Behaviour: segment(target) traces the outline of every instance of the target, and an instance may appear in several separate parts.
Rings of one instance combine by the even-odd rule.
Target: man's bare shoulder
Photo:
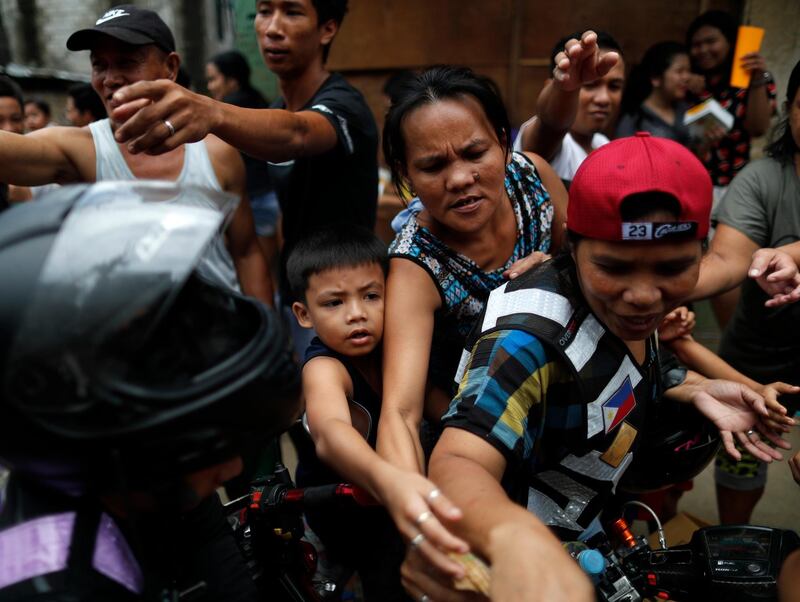
[[[212,161],[219,160],[225,160],[234,157],[239,156],[239,152],[237,149],[213,134],[210,134],[205,137],[204,141],[206,144],[210,157]]]
[[[93,181],[95,177],[95,163],[96,157],[94,141],[92,134],[88,127],[55,126],[38,130],[25,136],[49,145],[68,161],[72,167],[57,175],[57,182],[63,183],[77,180],[79,181]],[[77,174],[69,173],[77,170]]]
[[[243,161],[239,152],[236,148],[214,135],[210,134],[204,139],[211,163],[224,190],[241,194],[245,186],[245,169]]]

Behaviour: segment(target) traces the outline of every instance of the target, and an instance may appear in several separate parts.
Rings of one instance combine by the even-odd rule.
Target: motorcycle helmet
[[[17,474],[76,494],[90,489],[151,488],[234,457],[248,447],[286,429],[299,414],[299,375],[276,315],[264,305],[206,277],[198,267],[203,253],[235,206],[234,198],[219,192],[157,183],[117,182],[64,187],[36,202],[12,208],[0,216],[0,378],[0,461]],[[202,202],[170,202],[180,196]]]
[[[718,429],[690,404],[673,402],[662,398],[649,413],[645,427],[640,433],[641,440],[634,454],[632,463],[623,475],[619,486],[621,490],[634,493],[654,491],[694,478],[709,464],[716,455],[721,443]]]

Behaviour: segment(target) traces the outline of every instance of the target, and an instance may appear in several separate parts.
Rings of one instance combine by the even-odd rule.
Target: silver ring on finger
[[[419,602],[432,602],[429,596],[423,593],[420,597]]]
[[[424,522],[428,520],[432,517],[432,513],[430,511],[426,511],[422,513],[416,518],[415,522],[417,526],[421,526]]]
[[[418,548],[425,540],[425,535],[420,532],[411,539],[409,543],[411,548],[414,549]]]
[[[167,128],[169,132],[169,137],[175,135],[176,131],[175,127],[174,126],[169,120],[165,119],[163,121],[164,124]]]
[[[429,492],[427,496],[427,498],[428,502],[432,502],[441,495],[441,493],[440,489],[436,488]]]
[[[750,429],[746,431],[746,436],[749,440],[750,439],[752,435],[756,433],[757,432],[753,429]]]

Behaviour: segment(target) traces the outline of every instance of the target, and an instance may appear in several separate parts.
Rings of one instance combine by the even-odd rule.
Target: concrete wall
[[[782,103],[785,98],[786,88],[791,70],[800,59],[800,0],[747,0],[743,13],[743,21],[747,24],[764,27],[766,31],[762,47],[762,53],[765,58],[769,69],[773,74],[777,83],[779,98]]]
[[[761,52],[765,58],[769,70],[776,79],[779,107],[779,115],[783,115],[783,104],[786,94],[786,88],[791,70],[800,59],[800,0],[747,0],[743,10],[743,23],[765,28],[766,32],[762,45]],[[769,140],[768,135],[754,140],[752,152],[753,159],[762,156],[764,147]],[[772,121],[777,123],[777,117]]]
[[[12,61],[34,66],[88,73],[90,69],[86,52],[68,52],[64,44],[71,33],[79,29],[92,26],[97,18],[109,7],[119,3],[112,0],[0,0],[4,28],[11,52]],[[128,2],[157,11],[174,33],[178,50],[194,79],[202,81],[202,69],[208,56],[233,44],[233,24],[228,15],[228,1],[217,0],[128,0]],[[28,50],[30,45],[31,25],[25,21],[25,12],[34,14],[33,34],[37,37],[37,48],[32,59]]]

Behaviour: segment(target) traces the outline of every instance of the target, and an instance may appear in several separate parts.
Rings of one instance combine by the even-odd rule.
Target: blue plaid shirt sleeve
[[[475,345],[457,393],[443,419],[444,426],[460,428],[469,431],[490,443],[510,461],[524,461],[530,458],[537,435],[541,427],[548,385],[555,379],[561,380],[563,371],[548,351],[534,335],[518,330],[499,330],[483,336]]]

